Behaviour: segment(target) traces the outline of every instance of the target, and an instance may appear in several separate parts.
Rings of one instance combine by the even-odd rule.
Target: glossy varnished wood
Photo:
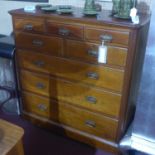
[[[24,94],[22,101],[24,104],[22,111],[23,116],[35,123],[42,126],[55,129],[59,129],[61,133],[70,137],[87,143],[96,147],[99,147],[114,152],[118,152],[118,145],[119,141],[125,132],[134,115],[134,106],[136,102],[136,95],[137,95],[143,56],[145,52],[145,44],[150,16],[139,14],[140,20],[140,24],[134,24],[129,20],[124,20],[113,18],[110,11],[102,11],[96,16],[92,17],[84,16],[81,9],[75,8],[73,14],[67,15],[60,15],[56,13],[50,13],[46,14],[38,9],[35,13],[26,13],[21,9],[15,10],[10,12],[13,17],[13,22],[17,52],[17,63],[21,88],[21,94]],[[112,39],[104,42],[108,47],[107,58],[107,62],[103,64],[97,62],[98,52],[96,51],[105,36]],[[47,85],[47,89],[43,90],[39,90],[35,87],[38,80]],[[23,30],[23,26],[29,20],[34,26],[34,30]],[[45,109],[46,104],[48,111],[41,112],[37,108]],[[27,25],[26,28],[31,29],[31,25]],[[40,101],[42,101],[42,106],[40,106]],[[26,37],[26,43],[23,42]]]
[[[21,88],[24,90],[25,90],[33,92],[46,96],[50,96],[50,81],[49,76],[46,76],[30,72],[22,70],[20,73],[21,77],[20,75]]]
[[[50,79],[51,91],[51,97],[52,97],[57,100],[64,101],[74,105],[79,106],[82,108],[85,108],[92,111],[97,112],[103,113],[103,114],[111,116],[118,117],[120,106],[121,99],[121,95],[113,93],[99,89],[96,89],[89,86],[83,85],[78,82],[71,82],[63,80],[52,78]]]
[[[31,49],[29,50],[39,51],[43,53],[45,53],[51,55],[61,55],[62,51],[62,40],[61,38],[53,37],[49,37],[35,34],[31,34],[22,32],[19,32],[19,31],[15,33],[16,41],[16,45],[18,48]]]
[[[66,40],[66,51],[65,55],[70,58],[74,58],[79,60],[83,60],[85,62],[93,63],[98,64],[98,48],[100,44],[91,43],[87,42],[76,41],[72,40]],[[108,65],[121,66],[125,66],[126,63],[127,49],[123,48],[121,48],[113,46],[108,46],[107,61],[106,65],[107,63]]]
[[[43,19],[35,19],[35,21],[32,17],[32,19],[28,18],[16,18],[14,22],[15,24],[14,26],[16,30],[19,30],[32,33],[44,33],[45,30],[44,21]]]
[[[47,64],[45,70],[47,69],[51,74],[52,75],[67,78],[67,79],[79,81],[90,85],[109,89],[120,92],[122,91],[123,81],[124,75],[124,71],[122,70],[106,67],[98,65],[99,66],[94,65],[90,65],[85,63],[77,62],[70,60],[60,58],[56,57],[50,57],[45,55],[39,54],[32,52],[23,52],[23,51],[19,53],[20,57],[23,61],[19,62],[21,67],[23,68],[30,69],[34,69],[35,71],[39,71],[43,70],[43,67],[39,67],[34,64],[34,61],[38,61],[39,60],[45,62],[46,60],[45,64]],[[23,56],[24,53],[24,58]]]
[[[84,30],[83,25],[76,25],[65,23],[57,23],[54,21],[47,20],[47,33],[48,33],[59,36],[60,37],[70,38],[75,39],[80,39],[80,40],[84,38]],[[64,29],[66,33],[63,33],[63,31]]]
[[[17,126],[13,124],[8,122],[1,119],[0,120],[0,154],[3,155],[24,155],[24,153],[22,141],[23,136],[24,132],[24,130],[20,127]]]

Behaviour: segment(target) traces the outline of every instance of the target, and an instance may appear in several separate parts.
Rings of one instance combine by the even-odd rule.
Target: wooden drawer
[[[51,60],[51,67],[49,68],[52,74],[55,76],[66,78],[68,79],[77,81],[88,84],[92,86],[95,86],[104,88],[116,91],[121,92],[123,84],[124,72],[123,70],[109,68],[109,67],[100,66],[90,65],[82,63],[67,60],[63,59],[53,58]]]
[[[48,98],[43,97],[36,95],[25,92],[22,92],[22,97],[23,109],[26,111],[40,116],[49,118],[50,114],[49,116],[50,112],[50,102]]]
[[[30,18],[15,18],[14,21],[14,26],[15,30],[25,31],[27,32],[40,33],[44,33],[44,20],[42,19],[38,19],[34,18],[36,19]]]
[[[98,89],[93,88],[88,86],[79,84],[78,82],[74,83],[63,80],[51,78],[50,81],[51,97],[55,98],[56,100],[65,101],[67,102],[83,108],[86,108],[90,110],[98,112],[116,117],[120,116],[119,115],[120,105],[121,99],[121,95],[105,91]]]
[[[21,85],[23,90],[25,90],[36,93],[46,96],[50,96],[50,92],[48,91],[50,91],[49,84],[49,77],[47,76],[45,76],[38,74],[23,70],[21,70],[20,75],[20,79]]]
[[[115,69],[107,67],[101,66],[91,65],[83,63],[73,61],[55,57],[50,57],[45,55],[39,54],[34,53],[36,52],[29,52],[21,51],[19,52],[18,53],[18,58],[20,59],[19,63],[20,67],[37,71],[50,72],[52,75],[69,79],[85,83],[94,86],[101,87],[116,91],[121,92],[123,84],[124,72],[123,70]],[[33,62],[37,61],[37,60],[45,62],[45,66],[41,67],[39,67]]]
[[[62,51],[62,39],[60,38],[44,36],[43,35],[31,34],[20,32],[16,32],[15,35],[17,49],[18,48],[31,49],[35,51],[48,54],[53,55],[61,55]]]
[[[47,20],[47,32],[52,34],[67,38],[79,39],[83,39],[84,33],[83,26],[76,25],[72,25],[61,23],[56,23],[54,22],[49,20],[48,22]]]
[[[129,32],[113,30],[100,29],[90,28],[86,28],[85,31],[85,38],[88,40],[100,41],[100,43],[102,39],[100,38],[104,38],[103,37],[107,39],[107,38],[111,37],[109,38],[113,37],[112,38],[110,41],[111,44],[117,45],[121,45],[128,46],[129,38]]]
[[[86,42],[75,41],[71,40],[67,40],[66,43],[66,51],[65,53],[67,57],[73,58],[81,60],[92,63],[98,63],[98,50],[99,44],[90,43]],[[123,48],[114,47],[112,46],[108,46],[107,61],[106,65],[107,64],[110,65],[125,66],[126,62],[127,53],[127,49]]]
[[[111,119],[102,115],[97,114],[95,113],[89,112],[83,109],[77,108],[74,107],[67,104],[62,103],[58,105],[57,105],[56,109],[57,109],[56,117],[58,118],[59,123],[61,123],[69,126],[80,130],[106,139],[115,140],[117,131],[118,121]],[[56,107],[56,104],[55,105]],[[56,110],[55,111],[56,113]]]
[[[41,54],[38,54],[34,52],[25,50],[17,50],[16,53],[18,61],[19,59],[18,63],[20,68],[35,70],[36,71],[45,73],[50,74],[50,73],[49,69],[50,65],[48,62],[49,60],[49,56]]]

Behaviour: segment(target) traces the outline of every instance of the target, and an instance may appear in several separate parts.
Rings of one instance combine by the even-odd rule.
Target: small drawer
[[[78,59],[86,62],[93,63],[97,64],[98,62],[98,52],[99,44],[90,43],[86,42],[75,41],[71,40],[67,40],[66,43],[66,49],[65,53],[67,57]],[[123,68],[126,64],[127,50],[126,48],[121,48],[110,46],[108,46],[107,59],[107,60],[106,64],[110,65],[123,66]]]
[[[83,39],[84,33],[83,26],[76,25],[72,25],[60,23],[56,23],[52,21],[47,21],[47,32],[52,34],[67,38],[81,39],[79,40]]]
[[[51,55],[55,55],[57,56],[61,55],[62,51],[62,45],[63,43],[61,38],[53,37],[49,37],[41,35],[31,34],[20,32],[16,32],[15,35],[16,44],[17,48],[20,48],[29,49],[33,50],[37,52],[46,53]]]
[[[95,113],[89,112],[83,109],[77,108],[73,106],[67,105],[69,104],[60,103],[57,107],[55,103],[56,109],[55,112],[57,111],[57,114],[58,122],[69,126],[80,130],[94,135],[100,137],[111,140],[115,140],[117,131],[118,123],[118,121],[111,119],[102,115],[97,114]]]
[[[43,117],[49,118],[50,110],[50,104],[49,104],[50,102],[48,98],[43,97],[29,93],[25,92],[22,92],[22,100],[23,110]]]
[[[68,82],[64,80],[57,79],[51,78],[50,81],[51,97],[55,98],[54,99],[67,102],[95,112],[99,112],[104,114],[109,115],[116,117],[120,116],[119,115],[120,106],[121,100],[121,95],[98,89],[93,88],[88,86],[73,82]]]
[[[24,50],[17,50],[16,53],[17,59],[19,60],[18,63],[19,67],[23,69],[27,69],[34,70],[36,71],[50,74],[49,68],[48,70],[50,64],[48,63],[49,59],[48,58],[50,57],[45,55],[39,54],[35,52]]]
[[[23,70],[21,70],[20,75],[20,79],[22,90],[24,90],[40,94],[46,96],[50,96],[50,92],[48,91],[50,91],[49,84],[49,77],[47,76],[45,76],[38,74]]]
[[[90,28],[86,28],[85,31],[85,38],[88,40],[98,41],[101,42],[103,40],[108,43],[110,44],[117,45],[122,45],[126,47],[127,45],[128,47],[129,37],[129,32],[126,32],[114,30],[98,29]]]
[[[14,26],[15,30],[18,30],[28,32],[40,33],[44,33],[44,20],[40,19],[36,19],[35,17],[35,19],[29,18],[15,18],[14,21]]]

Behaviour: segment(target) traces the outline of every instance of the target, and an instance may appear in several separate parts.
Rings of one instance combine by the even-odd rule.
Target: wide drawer
[[[85,83],[94,86],[105,88],[116,91],[121,92],[123,84],[124,75],[124,71],[122,70],[107,67],[101,66],[91,65],[60,58],[54,57],[50,57],[45,55],[39,54],[37,54],[33,52],[29,52],[19,51],[18,53],[19,63],[20,67],[38,71],[48,72],[49,71],[52,75],[69,79]],[[38,60],[42,62],[46,61],[45,66],[41,67],[39,65],[39,67],[33,62],[38,61]],[[25,62],[21,62],[22,59]],[[25,58],[27,59],[23,59],[23,57]]]
[[[68,104],[61,103],[54,108],[58,109],[54,111],[56,112],[57,111],[55,114],[58,120],[58,122],[80,130],[103,138],[111,140],[115,140],[117,131],[118,121],[111,119],[102,115],[97,114],[95,113],[89,112],[83,109],[77,108],[73,106],[68,105]]]
[[[23,110],[28,112],[31,113],[36,114],[36,115],[48,118],[50,117],[50,100],[47,98],[32,94],[26,92],[22,92],[22,102]]]
[[[129,32],[122,31],[112,30],[100,29],[90,28],[86,28],[85,31],[85,37],[87,40],[100,41],[100,42],[105,39],[106,40],[111,44],[117,45],[121,45],[128,46],[129,38]]]
[[[98,52],[99,44],[90,43],[86,42],[75,41],[71,40],[67,40],[66,43],[66,48],[65,55],[68,57],[77,59],[88,62],[93,63],[98,63]],[[108,46],[107,59],[107,60],[106,64],[111,65],[121,66],[125,66],[126,65],[127,49],[123,48],[114,47],[112,46]]]
[[[20,80],[22,89],[28,91],[40,94],[46,96],[50,96],[50,86],[49,88],[50,80],[48,76],[46,76],[30,72],[23,70],[21,70],[20,73]]]
[[[20,32],[16,32],[15,35],[17,49],[18,48],[30,49],[38,52],[45,53],[52,55],[57,55],[55,56],[61,55],[62,51],[62,39],[60,38],[54,37],[42,36],[44,35],[31,34]]]
[[[44,26],[45,28],[44,24],[44,20],[42,19],[38,19],[34,18],[36,19],[30,18],[14,18],[14,26],[15,30],[25,31],[27,32],[40,33],[44,33]]]
[[[75,105],[84,108],[88,109],[92,111],[99,112],[104,114],[109,115],[116,117],[118,117],[120,108],[121,96],[121,95],[116,94],[101,90],[86,86],[87,85],[82,85],[77,82],[76,83],[70,82],[63,80],[52,78],[50,80],[51,97],[55,98],[57,100],[64,101]]]
[[[51,34],[57,35],[61,37],[69,38],[78,39],[83,39],[84,33],[83,26],[77,25],[72,25],[61,23],[56,23],[52,21],[48,20],[46,24],[47,24],[47,32]]]

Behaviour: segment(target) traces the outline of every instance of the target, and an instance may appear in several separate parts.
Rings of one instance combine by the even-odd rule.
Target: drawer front
[[[43,76],[39,74],[37,74],[27,71],[21,70],[20,75],[20,80],[22,89],[28,91],[40,94],[46,96],[50,96],[50,92],[48,91],[50,91],[49,84],[49,77],[47,76]]]
[[[84,83],[94,86],[100,87],[116,91],[121,92],[123,84],[124,72],[123,70],[113,69],[108,67],[91,65],[86,64],[67,60],[59,59],[54,59],[54,57],[51,61],[51,66],[50,68],[51,74],[61,77],[68,78],[66,79],[75,80]]]
[[[33,20],[35,19],[20,18],[15,18],[14,21],[14,26],[15,30],[18,30],[28,32],[40,33],[44,33],[44,20],[41,19],[37,19]]]
[[[124,75],[124,71],[123,70],[108,68],[110,67],[99,66],[86,64],[72,61],[55,57],[50,57],[45,55],[39,54],[37,54],[33,52],[27,52],[21,51],[23,52],[18,52],[19,58],[21,57],[22,59],[20,59],[19,63],[20,67],[37,71],[50,72],[52,75],[61,77],[66,78],[71,80],[75,80],[81,82],[94,86],[101,87],[116,91],[121,92],[122,88]],[[46,60],[45,66],[41,68],[42,67],[37,67],[34,63],[35,60],[38,60],[42,61]],[[25,61],[21,63],[21,60]],[[24,56],[25,59],[23,59],[23,56]]]
[[[72,127],[88,133],[101,137],[107,139],[114,140],[116,136],[117,126],[118,126],[118,122],[114,120],[107,117],[102,116],[104,115],[99,115],[95,113],[89,112],[85,110],[77,108],[74,107],[67,104],[60,103],[56,108],[57,110],[57,116],[59,123],[61,123]]]
[[[119,113],[121,99],[121,95],[116,94],[101,90],[92,88],[85,85],[82,85],[77,82],[77,83],[68,82],[63,80],[59,80],[57,79],[51,78],[50,82],[51,96],[52,97],[56,99],[56,100],[65,101],[74,105],[89,109],[90,110],[102,113],[116,117],[118,117]]]
[[[36,71],[45,73],[50,74],[50,73],[49,69],[50,65],[48,62],[49,61],[49,57],[45,55],[40,54],[36,54],[35,52],[23,50],[17,50],[16,53],[17,59],[19,60],[18,63],[19,67],[25,69],[29,69],[34,70]]]
[[[71,25],[59,23],[55,23],[52,21],[47,21],[47,32],[49,33],[63,37],[78,39],[83,39],[84,33],[83,26]]]
[[[20,48],[31,49],[35,51],[37,51],[42,53],[46,53],[52,55],[57,55],[55,56],[61,55],[62,51],[62,39],[60,38],[53,37],[49,37],[41,35],[31,34],[21,32],[20,34],[20,32],[16,32],[15,35],[16,40],[16,44],[17,48]]]
[[[66,48],[67,48],[65,53],[67,57],[73,58],[81,60],[92,63],[98,63],[98,52],[99,44],[95,44],[86,42],[75,41],[71,40],[67,40],[66,43]],[[125,66],[126,62],[127,53],[127,49],[123,48],[114,47],[110,46],[108,46],[107,59],[107,63],[105,64],[112,65],[121,66]]]
[[[49,105],[50,102],[48,98],[42,97],[32,94],[24,92],[22,92],[22,103],[24,111],[26,111],[40,116],[49,118],[50,110],[50,105],[49,107],[50,103]]]
[[[116,31],[112,30],[97,29],[91,28],[86,28],[85,33],[85,38],[88,40],[100,41],[101,42],[103,40],[107,41],[112,44],[128,46],[129,38],[129,32]]]

